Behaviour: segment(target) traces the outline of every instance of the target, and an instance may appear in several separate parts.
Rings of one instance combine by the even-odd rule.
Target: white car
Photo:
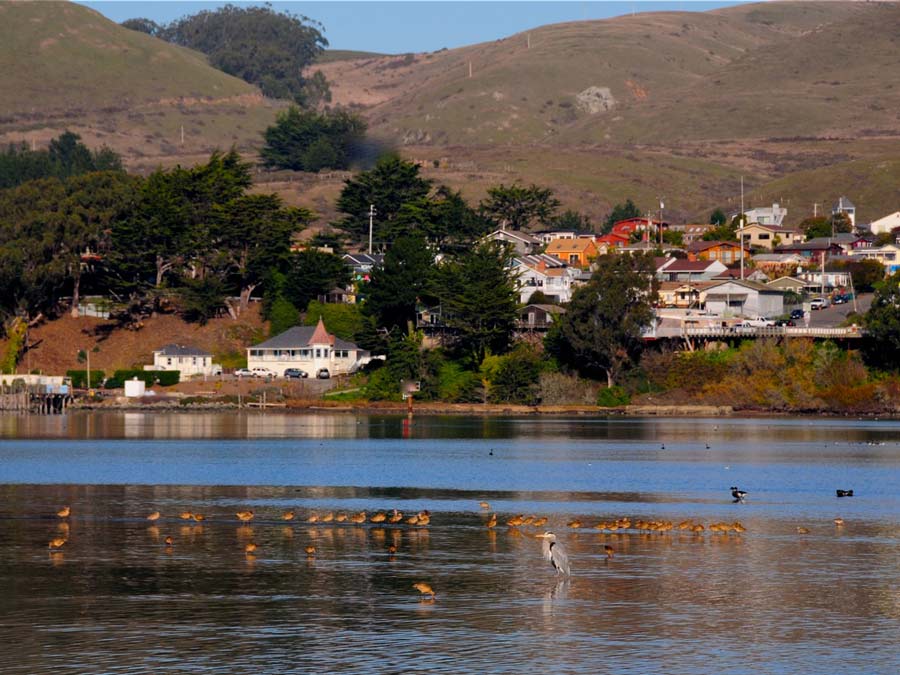
[[[743,321],[741,325],[748,327],[770,327],[775,326],[775,321],[773,320],[761,318],[754,319],[748,319]]]
[[[234,370],[234,376],[240,378],[247,377],[251,377],[255,376],[255,373],[247,368],[239,368]]]
[[[268,368],[262,367],[255,367],[250,370],[254,376],[267,378],[268,377],[276,377],[276,373]]]
[[[811,310],[820,310],[826,308],[828,305],[828,301],[824,298],[815,298],[811,301],[810,306]]]

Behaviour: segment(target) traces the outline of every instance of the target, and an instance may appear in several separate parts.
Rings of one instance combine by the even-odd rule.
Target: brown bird
[[[387,519],[387,515],[383,512],[379,512],[370,517],[370,522],[375,523],[382,523]]]
[[[807,528],[798,526],[796,529],[798,534],[809,534],[810,530]]]
[[[282,515],[282,519],[286,521],[290,521],[294,519],[296,514],[292,511],[285,511]]]
[[[339,513],[335,515],[334,520],[337,522],[345,522],[347,519],[347,515],[343,513]]]
[[[307,556],[308,557],[312,557],[314,556],[316,552],[316,548],[314,546],[310,545],[306,547],[305,548],[305,552]]]
[[[357,524],[361,524],[365,522],[367,517],[365,511],[361,511],[360,513],[354,514],[349,517],[350,522]]]
[[[236,513],[236,517],[242,522],[247,522],[251,521],[254,517],[254,512],[247,510],[249,511],[240,511]]]
[[[389,554],[393,555],[397,552],[397,548],[396,546],[392,544],[393,545],[389,545],[387,550]]]
[[[431,597],[432,600],[435,599],[436,595],[432,588],[429,584],[422,582],[418,582],[413,584],[413,588],[419,591],[423,596],[427,595]]]
[[[331,522],[334,520],[334,516],[333,512],[329,512],[322,517],[321,516],[320,521],[326,523]]]
[[[165,545],[171,547],[174,543],[173,537],[171,536],[166,536],[164,540]]]
[[[389,518],[388,522],[393,524],[401,522],[403,518],[403,514],[396,509],[393,509],[392,514]]]
[[[606,554],[607,559],[609,559],[613,558],[615,552],[614,551],[613,547],[609,545],[605,545],[604,550]]]
[[[543,527],[548,522],[548,518],[546,517],[540,517],[533,521],[532,525],[535,527]]]
[[[511,527],[516,527],[522,525],[524,521],[524,516],[521,514],[513,517],[507,520],[507,525]]]
[[[314,523],[318,522],[319,518],[319,517],[317,513],[313,512],[307,517],[306,522],[310,523]]]
[[[61,518],[66,518],[70,516],[71,510],[70,506],[67,505],[58,511],[56,515]]]
[[[487,510],[489,510],[491,507],[489,503],[485,501],[480,501],[479,504],[480,508]]]
[[[183,520],[191,520],[193,517],[193,513],[186,511],[187,512],[182,512],[179,517]]]
[[[152,521],[156,521],[160,518],[160,514],[161,515],[159,511],[154,511],[146,517],[147,520]]]
[[[64,538],[54,538],[49,541],[48,548],[52,550],[57,550],[63,547],[68,541]]]
[[[427,510],[419,513],[418,516],[418,525],[425,526],[430,524],[430,514]]]
[[[572,528],[581,528],[583,523],[579,520],[573,520],[568,523],[567,522],[567,527]]]
[[[250,554],[254,553],[257,549],[257,544],[253,542],[249,542],[244,546],[245,553]]]
[[[836,526],[840,527],[844,525],[844,519],[840,517],[836,517],[833,521]]]
[[[487,529],[488,528],[492,528],[496,527],[497,523],[497,517],[495,513],[490,516],[486,524]]]
[[[735,521],[731,526],[733,531],[738,533],[742,533],[746,531],[746,528],[739,521]]]
[[[415,515],[408,517],[405,522],[408,524],[413,525],[417,525],[419,522],[419,517],[418,515]]]
[[[195,513],[193,516],[194,521],[199,522],[201,522],[205,520],[205,516],[204,515],[199,513]]]

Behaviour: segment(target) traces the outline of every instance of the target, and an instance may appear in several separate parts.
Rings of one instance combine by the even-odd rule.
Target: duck
[[[397,546],[392,544],[388,546],[387,551],[390,555],[392,555],[396,554],[397,550]]]
[[[327,523],[334,521],[334,516],[333,512],[328,512],[328,513],[321,517],[319,521]]]
[[[292,511],[285,511],[282,515],[282,520],[286,521],[290,521],[294,519],[296,514]]]
[[[256,551],[258,547],[256,543],[252,542],[249,542],[245,545],[244,550],[246,554],[252,554]]]
[[[305,547],[305,552],[308,558],[309,557],[314,557],[315,553],[316,553],[316,549],[314,546],[310,545]]]
[[[199,513],[195,513],[194,515],[193,513],[193,520],[196,522],[201,522],[205,520],[205,516],[203,514]]]
[[[414,583],[412,587],[420,592],[424,596],[430,596],[430,599],[434,600],[436,596],[435,592],[430,585],[424,582],[418,582]]]
[[[389,523],[394,524],[401,522],[403,518],[403,513],[393,508],[391,516],[387,519]]]
[[[532,524],[535,527],[539,528],[544,526],[548,522],[548,518],[546,517],[541,517],[536,519],[535,519]]]
[[[356,524],[361,524],[365,522],[367,517],[365,511],[361,511],[360,513],[354,514],[349,517],[349,521]]]
[[[174,542],[174,540],[172,536],[166,536],[164,540],[165,546],[169,547],[173,546]]]
[[[334,517],[335,522],[342,523],[340,522],[345,522],[347,519],[347,515],[344,513],[339,513],[334,516]]]
[[[314,523],[318,522],[319,518],[318,514],[314,512],[307,517],[306,522],[309,523]]]
[[[840,517],[836,517],[833,521],[836,526],[840,527],[844,525],[844,519]]]
[[[236,513],[236,517],[242,522],[247,522],[251,521],[254,517],[253,511],[240,511]]]
[[[847,497],[853,497],[853,491],[852,489],[848,490],[837,489],[836,491],[836,495],[838,498]]]
[[[797,533],[802,535],[809,534],[810,530],[806,527],[798,526],[796,529]]]
[[[735,521],[731,526],[734,532],[741,533],[746,532],[746,528],[739,521]]]
[[[492,513],[486,524],[486,527],[490,529],[496,527],[497,523],[497,517],[495,513],[493,515]]]
[[[580,528],[582,527],[582,523],[581,521],[576,519],[571,521],[567,523],[567,527],[574,529]]]
[[[146,520],[153,522],[153,521],[157,521],[161,516],[160,512],[159,511],[155,511],[151,513],[146,517]]]
[[[507,520],[507,525],[511,527],[516,527],[522,525],[524,521],[524,515],[519,514]]]
[[[733,503],[743,503],[748,493],[746,491],[740,490],[737,486],[733,486],[730,488],[733,499]]]
[[[56,515],[60,518],[66,518],[70,516],[71,508],[68,504],[58,511]]]
[[[67,542],[67,538],[58,537],[60,538],[54,538],[49,541],[48,548],[52,550],[58,550],[62,548]]]
[[[190,520],[193,518],[193,514],[194,513],[187,511],[180,513],[180,518],[183,520]]]
[[[383,512],[379,512],[371,516],[370,522],[375,523],[384,523],[387,519],[387,515]]]

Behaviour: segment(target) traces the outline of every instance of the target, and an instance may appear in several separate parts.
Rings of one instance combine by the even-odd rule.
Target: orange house
[[[590,264],[599,254],[598,248],[592,238],[582,237],[572,239],[557,239],[550,242],[547,247],[546,253],[552,255],[573,267],[587,268]]]

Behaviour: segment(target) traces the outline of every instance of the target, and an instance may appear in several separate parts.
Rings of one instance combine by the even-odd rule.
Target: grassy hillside
[[[9,2],[0,4],[0,141],[22,140],[44,142],[66,127],[78,131],[89,142],[102,142],[124,153],[130,162],[154,164],[164,158],[205,154],[214,147],[248,146],[258,141],[258,134],[276,115],[272,105],[264,100],[255,87],[210,67],[203,55],[124,28],[88,8],[68,2]]]

